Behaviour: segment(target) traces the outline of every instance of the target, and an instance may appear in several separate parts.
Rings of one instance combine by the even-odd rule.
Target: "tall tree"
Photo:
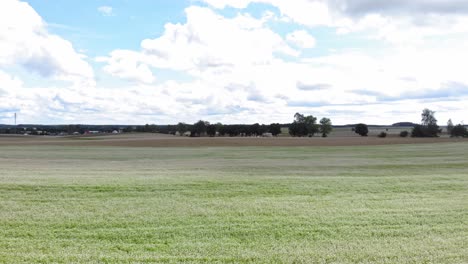
[[[306,115],[305,122],[307,131],[307,135],[310,137],[315,136],[313,135],[319,132],[319,127],[317,124],[317,118],[311,115],[307,116]]]
[[[415,125],[415,126],[412,131],[411,136],[414,137],[437,137],[440,132],[441,134],[441,130],[440,130],[438,125],[437,124],[437,120],[435,117],[435,112],[426,108],[427,109],[424,109],[421,115],[422,119],[421,120],[421,125]]]
[[[322,133],[322,137],[327,137],[330,132],[331,132],[333,128],[332,127],[332,123],[330,119],[325,117],[320,120],[320,132]]]
[[[423,126],[427,126],[437,124],[437,120],[435,117],[435,112],[431,110],[426,108],[427,109],[424,109],[421,116],[422,116],[422,124]]]
[[[300,136],[298,137],[307,136],[311,137],[320,130],[316,123],[317,122],[317,118],[311,115],[307,116],[304,115],[297,112],[294,116],[295,120],[294,121],[291,125],[289,129],[290,135],[295,136]]]
[[[448,134],[452,134],[451,133],[454,127],[454,125],[451,119],[449,119],[447,123],[447,130]]]

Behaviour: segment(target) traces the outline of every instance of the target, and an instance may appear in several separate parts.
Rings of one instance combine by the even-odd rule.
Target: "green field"
[[[468,143],[452,144],[401,145],[360,147],[260,148],[165,148],[69,147],[0,147],[0,263],[145,263],[150,262],[227,263],[468,263]]]

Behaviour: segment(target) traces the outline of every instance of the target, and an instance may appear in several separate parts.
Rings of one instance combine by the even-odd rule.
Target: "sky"
[[[21,124],[175,124],[179,122],[193,123],[200,120],[230,124],[247,123],[291,123],[295,113],[331,118],[333,123],[339,125],[362,122],[383,125],[398,122],[420,122],[422,109],[428,108],[436,112],[436,117],[443,126],[450,117],[456,123],[468,122],[468,1],[464,0],[166,0],[82,0],[78,1],[44,0],[0,0],[0,124],[13,124],[15,112]]]

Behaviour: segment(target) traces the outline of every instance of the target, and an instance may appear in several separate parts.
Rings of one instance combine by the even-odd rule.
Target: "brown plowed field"
[[[438,143],[457,142],[468,142],[468,139],[461,139],[444,137],[438,138],[411,138],[389,137],[385,138],[371,137],[336,137],[322,138],[318,137],[310,138],[295,138],[289,137],[267,138],[239,137],[231,138],[227,137],[207,138],[192,138],[153,134],[127,134],[125,135],[85,136],[73,137],[54,137],[32,136],[0,136],[0,146],[14,145],[18,146],[23,145],[80,146],[106,146],[129,147],[218,147],[241,146],[300,146],[350,146],[373,145],[406,144]]]

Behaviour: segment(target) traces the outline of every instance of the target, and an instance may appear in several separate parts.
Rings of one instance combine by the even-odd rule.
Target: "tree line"
[[[435,111],[426,108],[422,111],[421,118],[421,124],[415,124],[410,134],[408,131],[402,131],[400,134],[401,137],[406,137],[410,135],[413,137],[438,137],[442,132],[442,130],[437,123],[438,122],[435,116]],[[450,118],[447,123],[447,133],[452,137],[468,137],[468,131],[466,127],[462,124],[454,125]],[[366,124],[361,123],[356,125],[353,129],[356,133],[362,136],[367,136],[369,132],[368,127]],[[386,132],[379,133],[379,137],[386,137]]]
[[[325,138],[332,130],[332,124],[330,119],[324,118],[317,125],[317,118],[312,116],[306,116],[296,112],[293,123],[289,124],[285,124],[273,123],[269,125],[256,123],[251,125],[240,124],[234,125],[225,125],[220,123],[210,124],[209,122],[201,120],[192,125],[184,123],[178,123],[173,131],[174,131],[179,135],[186,135],[194,137],[207,136],[211,137],[218,136],[228,136],[232,137],[241,136],[279,136],[282,132],[282,127],[288,127],[290,135],[299,137],[306,136],[312,136],[320,131]]]
[[[207,121],[201,120],[192,125],[184,123],[178,123],[175,130],[177,134],[182,135],[187,134],[193,137],[207,136],[211,137],[218,136],[261,136],[269,132],[272,136],[276,136],[282,133],[281,129],[282,125],[278,123],[273,123],[269,125],[255,123],[251,125],[226,125],[219,123],[211,124]]]
[[[332,131],[332,121],[328,118],[322,118],[318,124],[317,122],[317,118],[311,115],[307,116],[296,112],[293,123],[287,124],[273,123],[269,125],[256,123],[251,125],[241,124],[225,124],[219,123],[211,124],[210,122],[201,120],[193,124],[189,124],[181,122],[174,126],[169,125],[164,127],[153,125],[147,125],[143,128],[143,131],[136,131],[139,132],[155,132],[171,134],[184,135],[194,137],[207,136],[211,137],[220,136],[228,136],[232,137],[241,136],[279,136],[282,132],[282,128],[288,128],[290,136],[301,137],[311,137],[318,133],[325,137]]]
[[[296,113],[292,123],[285,124],[273,123],[268,125],[256,123],[251,125],[247,124],[230,124],[212,123],[201,120],[193,124],[189,124],[181,122],[176,125],[148,125],[150,124],[135,126],[101,125],[24,125],[14,126],[0,125],[0,134],[22,134],[28,131],[32,134],[43,135],[74,134],[83,134],[89,131],[98,131],[102,133],[111,133],[115,131],[126,133],[135,132],[158,133],[178,135],[183,135],[195,137],[207,136],[211,137],[220,136],[228,136],[232,137],[241,136],[279,136],[282,132],[282,128],[289,128],[289,134],[294,137],[312,137],[320,133],[322,137],[326,137],[332,132],[333,128],[332,122],[329,118],[325,117],[318,122],[318,118],[312,115],[305,115],[300,113]],[[414,137],[437,137],[442,133],[442,129],[438,126],[435,112],[429,109],[424,109],[421,115],[421,124],[414,124],[412,131],[402,131],[399,136],[404,137],[411,136]],[[467,128],[462,124],[454,125],[450,119],[447,124],[447,131],[450,136],[455,137],[468,137]],[[352,126],[352,130],[356,133],[362,136],[367,136],[369,132],[368,124],[360,123]],[[382,131],[378,137],[387,137],[386,132]]]
[[[147,124],[143,126],[128,126],[123,129],[123,132],[136,132],[159,133],[177,135],[183,136],[184,135],[195,137],[207,136],[211,137],[218,136],[260,136],[270,132],[272,136],[276,136],[282,133],[282,127],[288,126],[288,124],[273,123],[269,125],[254,123],[256,124],[229,124],[215,123],[213,124],[207,121],[201,120],[193,124],[191,124],[180,122],[176,125],[151,125]]]

